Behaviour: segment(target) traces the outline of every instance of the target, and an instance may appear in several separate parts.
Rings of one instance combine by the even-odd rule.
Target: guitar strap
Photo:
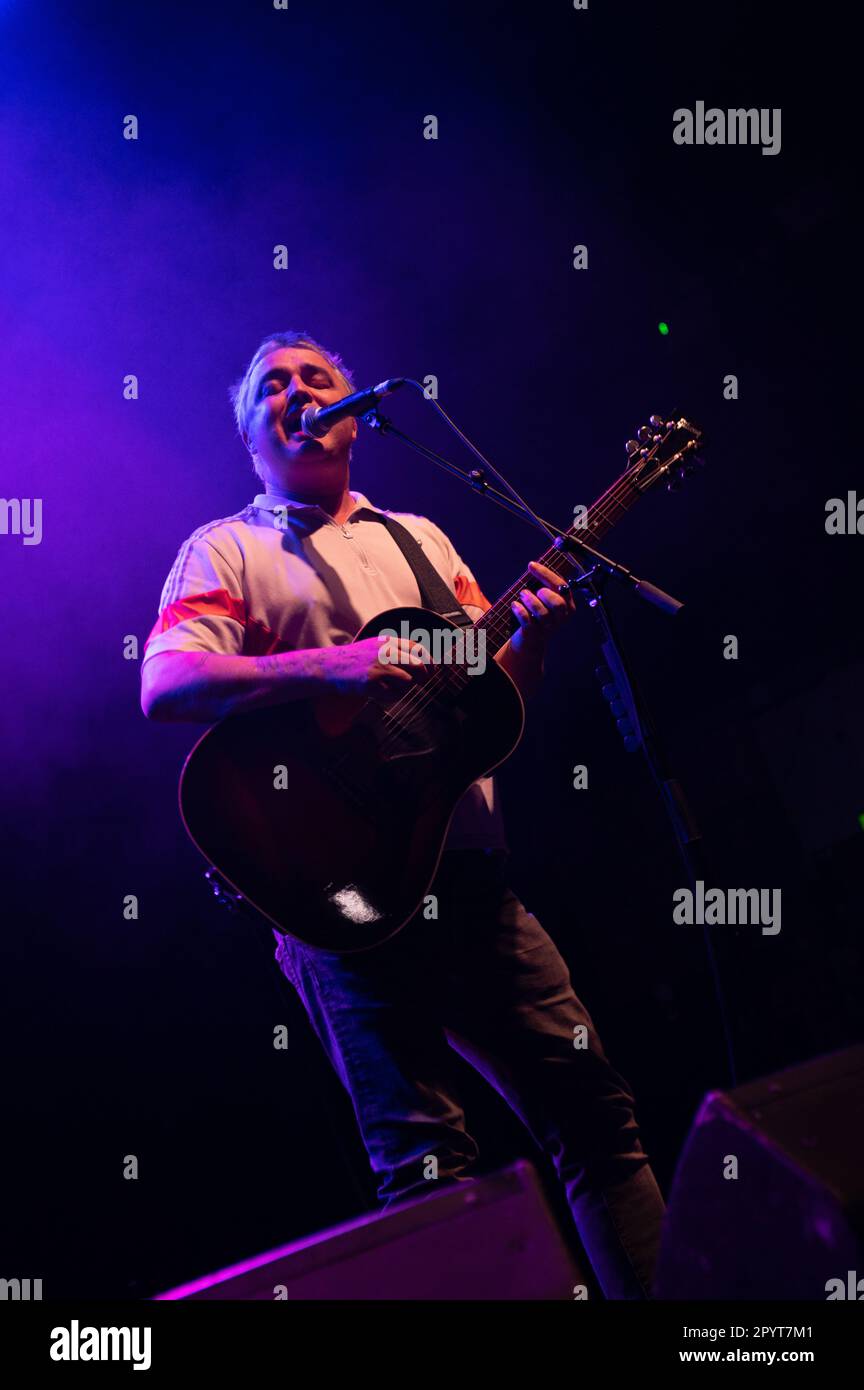
[[[379,517],[402,552],[414,575],[419,588],[422,606],[440,614],[461,627],[473,626],[472,621],[453,593],[425,555],[421,546],[404,526],[389,516],[379,512]]]

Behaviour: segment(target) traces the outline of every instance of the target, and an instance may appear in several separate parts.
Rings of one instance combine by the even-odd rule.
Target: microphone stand
[[[384,435],[389,433],[497,505],[544,531],[568,556],[577,572],[567,583],[572,593],[585,601],[594,618],[601,652],[606,665],[596,671],[628,752],[641,749],[670,827],[695,899],[698,881],[706,882],[706,855],[702,836],[679,780],[673,776],[647,703],[632,674],[618,634],[605,607],[601,591],[608,577],[615,577],[642,598],[673,616],[684,605],[648,581],[638,579],[631,571],[584,542],[564,532],[489,483],[483,469],[464,470],[395,427],[376,407],[363,416],[364,422]],[[737,1068],[731,1028],[709,925],[702,923],[703,939],[723,1035],[731,1087],[737,1086]]]

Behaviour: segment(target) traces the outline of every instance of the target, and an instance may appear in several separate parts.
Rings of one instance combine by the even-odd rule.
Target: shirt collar
[[[265,494],[258,494],[253,500],[253,506],[259,510],[272,512],[283,511],[314,513],[326,516],[329,515],[317,504],[305,503],[285,495]],[[373,505],[365,495],[358,491],[349,490],[349,494],[355,502],[355,508],[347,519],[350,521],[360,511],[365,509],[377,513],[382,510]]]

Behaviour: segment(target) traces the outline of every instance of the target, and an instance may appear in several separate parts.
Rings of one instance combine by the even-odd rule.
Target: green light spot
[[[864,829],[864,811],[858,817],[858,821],[860,826],[863,831]]]
[[[668,335],[669,331],[669,327],[666,322],[660,321],[657,326],[659,331],[661,335]]]

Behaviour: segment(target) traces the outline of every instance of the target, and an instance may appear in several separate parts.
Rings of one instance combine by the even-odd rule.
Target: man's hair
[[[330,365],[346,386],[348,395],[354,392],[355,386],[351,375],[340,356],[328,350],[306,333],[293,331],[270,334],[263,340],[254,354],[243,376],[229,388],[229,396],[232,403],[238,431],[242,437],[246,428],[251,406],[250,393],[256,370],[265,356],[278,348],[304,347],[316,352]]]

